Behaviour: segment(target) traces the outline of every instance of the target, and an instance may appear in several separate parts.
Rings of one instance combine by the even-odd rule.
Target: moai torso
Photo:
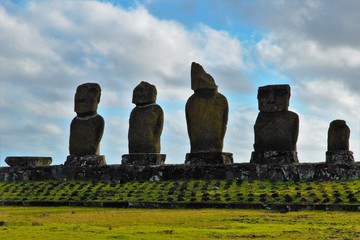
[[[350,130],[345,121],[343,120],[335,120],[330,123],[330,124],[328,132],[328,151],[334,151],[343,150],[347,151],[349,150],[349,146]]]
[[[95,154],[100,155],[99,146],[103,134],[104,128],[104,121],[102,117],[97,114],[97,107],[100,100],[101,89],[99,85],[95,83],[86,83],[78,86],[75,96],[74,101],[75,105],[74,110],[78,115],[72,120],[70,128],[69,151],[71,156],[82,156]]]
[[[254,148],[255,152],[276,151],[282,152],[291,151],[296,151],[296,146],[298,135],[299,119],[297,114],[288,110],[290,94],[290,85],[270,85],[268,86],[260,87],[258,91],[258,101],[260,113],[259,113],[254,127],[255,135],[255,139]]]
[[[192,63],[191,73],[192,89],[194,90],[194,94],[189,98],[186,104],[186,115],[188,134],[190,139],[191,153],[202,152],[222,152],[224,139],[228,117],[228,103],[226,98],[218,92],[214,80],[210,75],[206,73],[200,65],[196,63]]]
[[[150,84],[146,82],[142,82],[133,90],[133,103],[137,105],[132,111],[130,115],[129,124],[128,141],[129,139],[129,153],[160,153],[160,139],[163,127],[164,115],[163,111],[161,107],[155,103],[156,99],[157,92],[155,86]]]
[[[259,113],[254,127],[255,131],[255,139],[254,150],[259,152],[270,151],[296,151],[296,145],[298,134],[298,129],[299,121],[298,116],[296,113],[289,111],[282,112],[270,113],[261,112]]]

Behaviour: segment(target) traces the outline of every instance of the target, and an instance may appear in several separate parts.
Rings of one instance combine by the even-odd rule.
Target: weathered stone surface
[[[269,163],[281,163],[286,164],[298,162],[296,151],[296,145],[298,137],[299,119],[297,114],[288,110],[290,94],[290,85],[267,85],[269,86],[260,87],[258,91],[258,101],[260,113],[259,113],[254,126],[255,138],[254,149],[255,151],[252,155],[251,162],[260,164]]]
[[[133,153],[131,154],[126,154],[122,156],[122,163],[120,164],[127,165],[145,166],[152,165],[164,165],[166,157],[166,155],[164,154],[141,153]]]
[[[326,154],[326,163],[331,164],[352,164],[355,162],[352,151],[341,150],[337,150],[335,151],[327,151]]]
[[[223,144],[228,118],[228,103],[226,98],[218,92],[213,78],[209,74],[205,72],[201,65],[192,62],[191,73],[192,90],[194,90],[194,94],[189,98],[186,104],[186,116],[188,135],[189,135],[191,148],[190,153],[221,153],[223,148]],[[218,162],[217,159],[213,159],[215,164]],[[190,161],[191,164],[196,162]]]
[[[128,139],[129,143],[129,153],[160,153],[160,139],[163,127],[164,118],[164,114],[162,108],[155,103],[157,94],[155,86],[150,84],[146,82],[142,82],[134,89],[133,96],[133,103],[137,104],[130,114],[129,125]]]
[[[233,155],[232,153],[218,152],[198,152],[196,153],[187,153],[186,156],[185,164],[203,165],[212,164],[232,164],[233,162]]]
[[[69,151],[71,156],[79,156],[92,155],[94,154],[99,155],[100,153],[99,147],[101,139],[103,134],[104,128],[104,121],[102,117],[97,114],[97,107],[100,100],[101,90],[100,86],[96,83],[86,83],[78,86],[74,99],[75,105],[74,109],[77,114],[77,116],[72,120],[70,128]]]
[[[262,152],[252,152],[252,157],[251,155],[250,163],[263,164],[285,164],[283,165],[289,164],[298,163],[297,151],[264,151]]]
[[[77,166],[81,167],[86,166],[102,166],[106,165],[106,163],[105,156],[101,155],[91,154],[87,155],[81,156],[75,156],[69,155],[66,160],[64,165],[67,166]]]
[[[345,121],[343,120],[335,120],[330,123],[330,124],[328,132],[328,151],[333,151],[342,150],[349,151],[349,146],[350,130]]]
[[[39,157],[21,156],[23,157],[17,156],[9,156],[11,157],[6,157],[5,161],[9,166],[14,167],[43,167],[50,166],[50,165],[52,162],[52,158],[50,157]]]
[[[329,180],[352,179],[360,179],[360,163],[355,163],[350,165],[344,164],[311,163],[303,164],[290,164],[286,165],[276,164],[256,164],[244,163],[236,164],[189,165],[184,164],[153,166],[117,165],[95,166],[86,166],[82,167],[72,166],[62,166],[64,165],[45,167],[4,167],[0,168],[0,181],[38,181],[49,180],[68,181],[72,180],[85,181],[106,181],[117,182],[140,181],[156,181],[201,179],[206,180],[224,179],[233,180],[255,180],[294,181],[301,180],[316,181]]]

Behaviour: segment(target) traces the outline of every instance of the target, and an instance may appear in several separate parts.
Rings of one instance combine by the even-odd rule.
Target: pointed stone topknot
[[[210,74],[206,73],[202,66],[200,64],[193,62],[192,61],[191,70],[191,86],[192,90],[205,89],[217,89],[218,86],[216,85],[214,80],[212,76]]]

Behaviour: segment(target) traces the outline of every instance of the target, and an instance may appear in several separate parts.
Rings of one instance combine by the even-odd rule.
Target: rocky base
[[[29,156],[21,157],[17,156],[13,156],[11,157],[6,157],[5,161],[9,166],[14,167],[43,167],[50,166],[50,165],[52,162],[52,158],[50,157],[27,157]]]
[[[250,163],[261,164],[277,164],[284,165],[289,164],[300,163],[299,162],[296,151],[267,151],[263,152],[252,152]]]
[[[354,164],[355,161],[353,155],[353,151],[341,150],[339,151],[327,151],[326,154],[326,163],[331,164]]]
[[[93,155],[77,156],[73,156],[69,155],[66,160],[64,165],[67,166],[74,166],[78,167],[89,166],[102,166],[106,165],[105,156],[101,155]]]
[[[206,153],[200,152],[198,153],[187,153],[186,155],[185,164],[196,165],[204,165],[225,164],[232,164],[233,162],[233,153],[219,152],[214,153],[212,152]]]
[[[126,154],[122,156],[122,160],[121,164],[124,165],[147,166],[154,165],[164,165],[166,157],[166,154],[146,153],[139,153],[135,154],[133,153],[131,154]]]
[[[0,168],[0,181],[43,181],[47,180],[66,181],[74,180],[79,181],[103,181],[118,182],[141,181],[157,181],[180,180],[194,180],[198,179],[207,180],[260,180],[283,181],[296,181],[300,180],[313,181],[338,180],[345,179],[360,179],[360,163],[356,162],[352,165],[317,163],[279,165],[273,164],[267,165],[262,165],[247,163],[208,165],[196,165],[184,164],[172,165],[150,166],[117,165],[95,166],[87,166],[83,167],[58,165],[46,167],[4,167]]]

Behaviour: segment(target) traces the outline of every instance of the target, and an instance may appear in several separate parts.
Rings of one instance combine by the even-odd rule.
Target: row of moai
[[[226,97],[218,92],[218,88],[212,76],[206,72],[200,64],[192,63],[191,70],[191,87],[194,93],[188,100],[186,104],[186,118],[188,135],[190,140],[190,152],[185,155],[185,164],[229,164],[233,163],[232,153],[223,152],[223,143],[227,127],[229,107]],[[290,85],[271,85],[259,87],[257,96],[259,112],[254,127],[255,138],[254,149],[251,155],[250,163],[261,164],[291,164],[298,163],[296,144],[299,130],[299,118],[297,114],[288,110],[290,95]],[[136,105],[129,116],[128,147],[129,153],[122,156],[122,164],[129,165],[164,165],[166,154],[160,154],[160,140],[163,127],[164,115],[162,108],[156,104],[157,91],[155,86],[143,81],[134,88],[132,102]],[[74,100],[74,109],[77,115],[71,122],[69,148],[70,153],[64,165],[77,166],[99,166],[106,165],[105,157],[99,153],[99,146],[104,130],[104,120],[97,112],[97,107],[100,100],[101,89],[98,83],[86,83],[78,86]],[[353,154],[349,149],[350,130],[344,120],[336,120],[330,123],[328,134],[328,150],[326,154],[326,162],[333,164],[354,164]]]

